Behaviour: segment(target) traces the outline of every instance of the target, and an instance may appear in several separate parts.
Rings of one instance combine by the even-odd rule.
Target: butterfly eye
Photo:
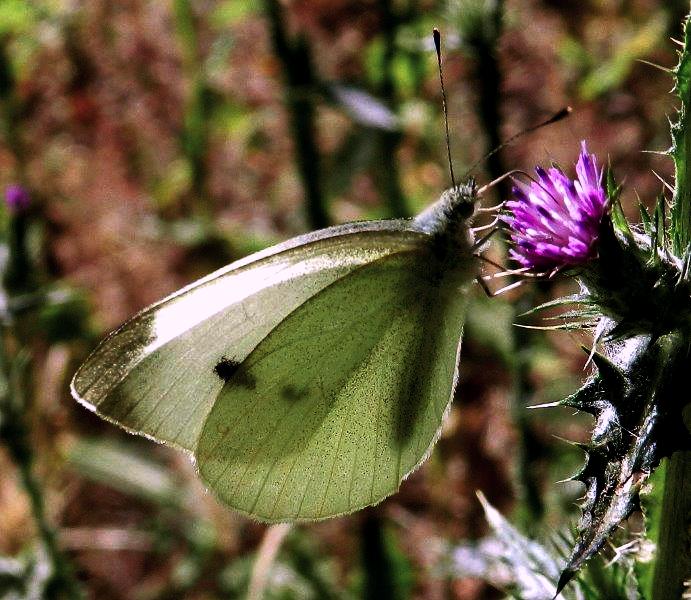
[[[467,220],[474,215],[476,206],[476,191],[472,182],[466,184],[459,185],[450,189],[445,192],[447,205],[447,215],[450,221],[455,223]]]
[[[474,215],[475,209],[475,204],[474,200],[470,197],[459,198],[457,206],[458,206],[457,211],[458,216],[463,219],[468,219]]]

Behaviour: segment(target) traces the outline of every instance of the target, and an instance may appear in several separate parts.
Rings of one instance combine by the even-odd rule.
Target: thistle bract
[[[608,209],[607,197],[602,186],[602,170],[598,168],[595,156],[587,152],[586,144],[584,140],[581,144],[581,151],[576,167],[577,179],[571,180],[559,167],[552,167],[546,170],[538,166],[535,170],[538,178],[527,183],[514,179],[513,198],[505,204],[511,213],[502,217],[509,226],[514,247],[510,251],[510,256],[524,267],[537,272],[547,273],[564,267],[584,264],[597,256],[597,244],[601,222]]]

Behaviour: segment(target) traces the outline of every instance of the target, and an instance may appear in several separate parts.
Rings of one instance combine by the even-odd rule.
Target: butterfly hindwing
[[[389,254],[355,268],[313,295],[282,320],[240,364],[237,371],[224,384],[203,427],[195,455],[202,479],[229,505],[264,520],[317,519],[349,512],[377,502],[396,491],[402,479],[423,460],[439,432],[443,416],[452,397],[457,373],[456,364],[467,297],[468,276],[440,262],[428,242],[402,251]]]

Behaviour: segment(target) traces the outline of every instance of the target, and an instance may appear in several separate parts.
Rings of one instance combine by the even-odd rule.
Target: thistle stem
[[[667,464],[657,546],[657,554],[654,570],[652,600],[664,600],[668,598],[681,598],[684,590],[684,581],[691,581],[691,450],[673,453]],[[691,242],[691,171],[688,164],[691,153],[691,36],[691,15],[688,15],[683,25],[684,47],[674,74],[676,91],[681,101],[677,122],[672,125],[673,148],[671,154],[674,160],[675,172],[675,187],[670,215],[670,229],[672,241],[672,251],[679,255],[685,253]],[[678,371],[681,375],[689,360],[688,353],[686,361]],[[684,411],[687,417],[691,405],[687,404]],[[685,340],[688,349],[688,333]],[[685,418],[687,429],[689,421]]]
[[[691,579],[691,451],[675,452],[669,460],[666,470],[660,528],[655,566],[652,600],[665,600],[673,598],[681,598],[684,590],[684,582]]]
[[[675,84],[677,93],[681,101],[677,122],[672,127],[673,148],[672,152],[675,168],[675,188],[671,213],[671,227],[673,250],[678,256],[684,252],[691,238],[691,172],[688,167],[687,159],[691,154],[691,136],[688,131],[691,126],[689,120],[691,105],[691,54],[689,50],[691,46],[691,28],[688,21],[691,17],[687,17],[684,26],[684,49],[680,56],[680,60],[675,71]]]

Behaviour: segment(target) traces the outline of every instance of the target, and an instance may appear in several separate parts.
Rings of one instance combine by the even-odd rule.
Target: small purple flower
[[[30,197],[28,192],[21,185],[15,184],[11,184],[6,187],[5,192],[5,198],[6,204],[10,210],[10,211],[15,213],[22,212],[30,207]]]
[[[514,179],[513,198],[505,204],[512,213],[501,218],[508,225],[514,246],[509,252],[511,257],[523,266],[535,272],[546,273],[562,267],[580,265],[597,256],[597,242],[602,220],[608,209],[608,200],[602,185],[602,169],[598,169],[595,156],[587,152],[586,143],[582,140],[580,156],[576,165],[577,179],[572,181],[558,167],[552,167],[547,170],[536,166],[537,179],[527,184]]]

